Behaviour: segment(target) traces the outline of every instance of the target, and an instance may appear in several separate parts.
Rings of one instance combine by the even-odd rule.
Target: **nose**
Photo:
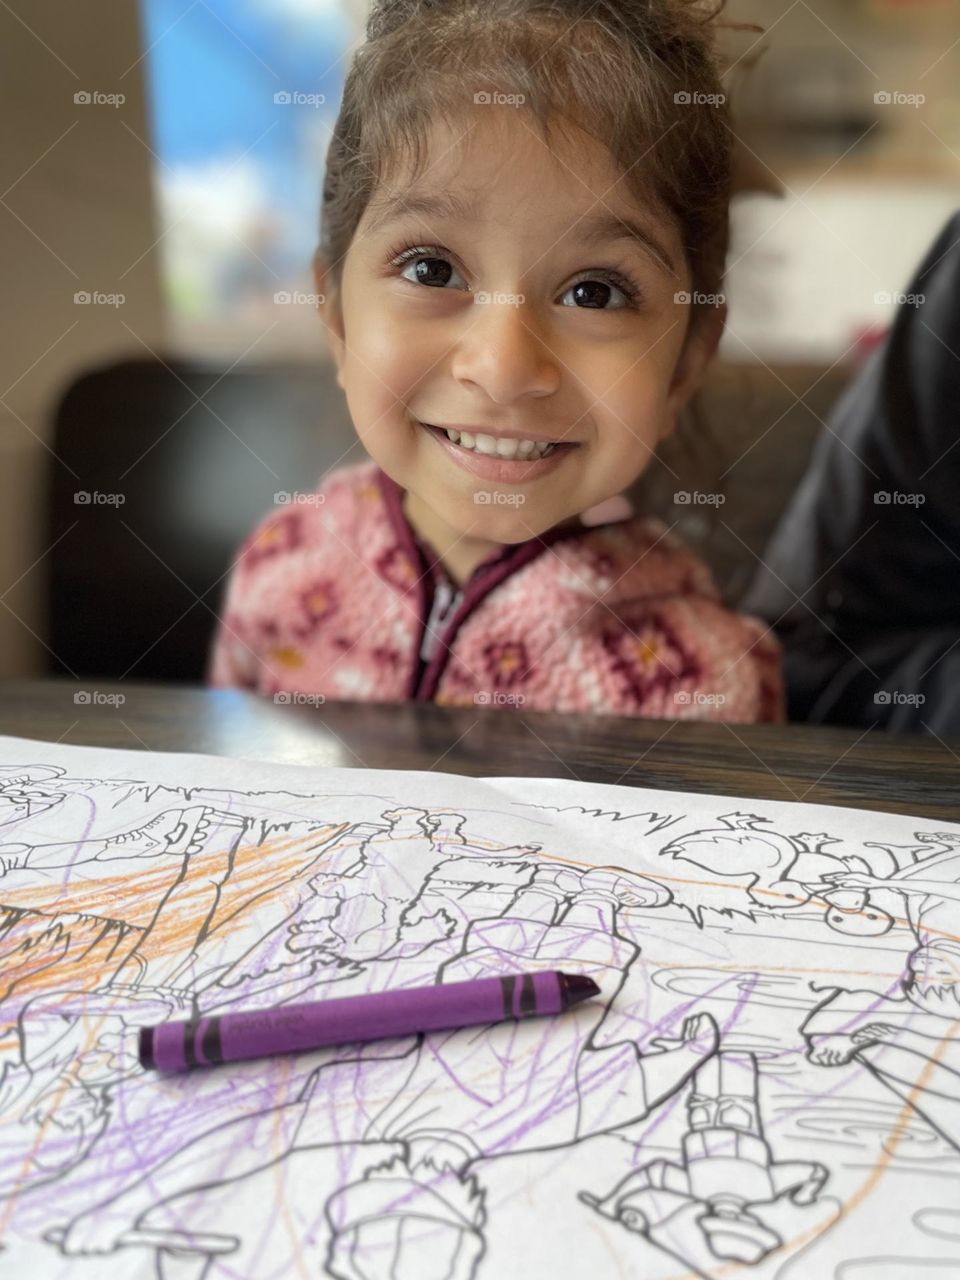
[[[530,309],[523,303],[501,300],[499,295],[490,294],[487,301],[475,303],[470,312],[464,331],[456,347],[452,367],[453,376],[464,385],[477,387],[492,401],[499,404],[508,404],[527,396],[541,397],[553,394],[560,384],[560,364],[536,330]]]

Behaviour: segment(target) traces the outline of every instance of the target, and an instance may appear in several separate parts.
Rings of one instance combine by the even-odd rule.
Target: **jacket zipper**
[[[545,535],[536,541],[511,548],[505,573],[503,564],[484,563],[484,573],[491,571],[492,582],[485,582],[483,590],[474,590],[474,582],[479,566],[462,589],[458,590],[437,566],[438,576],[430,580],[432,591],[427,620],[424,624],[416,657],[416,672],[412,682],[411,698],[419,699],[423,696],[424,676],[433,666],[431,659],[439,646],[441,636],[462,603],[469,596],[473,605],[479,603],[492,587],[540,554],[541,549],[555,542],[558,538]],[[406,552],[417,572],[430,571],[430,558],[425,558],[424,550],[402,509],[403,490],[378,467],[376,475],[388,516],[394,528],[398,542]],[[579,536],[582,530],[571,531]]]
[[[464,593],[462,589],[456,589],[448,580],[441,578],[437,583],[424,629],[419,654],[422,670],[433,658],[440,644],[442,634],[451,618],[462,601]]]
[[[440,576],[432,584],[432,595],[428,612],[421,636],[412,696],[415,700],[420,697],[424,677],[440,645],[442,635],[464,597],[464,590],[458,590],[445,576]]]

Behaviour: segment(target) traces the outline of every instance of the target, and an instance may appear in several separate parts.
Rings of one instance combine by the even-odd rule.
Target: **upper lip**
[[[536,431],[454,423],[440,423],[431,421],[421,420],[424,425],[437,427],[443,430],[453,430],[474,435],[485,434],[497,439],[502,438],[521,440],[530,440],[541,443],[567,443],[574,444],[579,442],[566,439],[563,435],[551,436],[546,436]]]

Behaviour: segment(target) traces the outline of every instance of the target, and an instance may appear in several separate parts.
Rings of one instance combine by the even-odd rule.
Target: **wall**
[[[44,525],[46,468],[60,465],[51,449],[50,421],[58,396],[80,370],[117,356],[163,348],[163,317],[157,270],[148,129],[144,107],[142,52],[135,4],[75,2],[18,8],[26,15],[18,19],[6,5],[0,12],[5,71],[0,90],[0,113],[7,124],[0,161],[3,230],[0,247],[6,302],[0,359],[0,604],[0,677],[43,670],[43,566],[49,547]],[[123,306],[75,303],[75,293],[125,294]],[[123,106],[74,102],[75,93],[125,94]]]
[[[785,0],[729,0],[728,18],[759,23],[766,33],[730,37],[733,53],[746,55],[728,79],[738,133],[745,138],[757,167],[783,181],[785,198],[749,197],[738,203],[728,268],[729,324],[720,353],[730,360],[833,362],[842,358],[865,329],[883,330],[893,320],[895,294],[905,289],[927,248],[960,204],[960,7],[954,0],[818,0],[811,4]],[[755,67],[743,69],[759,53]]]

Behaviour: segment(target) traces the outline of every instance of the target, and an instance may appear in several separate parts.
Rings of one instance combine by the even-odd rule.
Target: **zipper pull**
[[[450,582],[441,578],[437,585],[424,631],[420,652],[420,660],[427,662],[433,657],[440,643],[440,636],[450,618],[459,606],[463,596],[463,591],[455,589]]]

